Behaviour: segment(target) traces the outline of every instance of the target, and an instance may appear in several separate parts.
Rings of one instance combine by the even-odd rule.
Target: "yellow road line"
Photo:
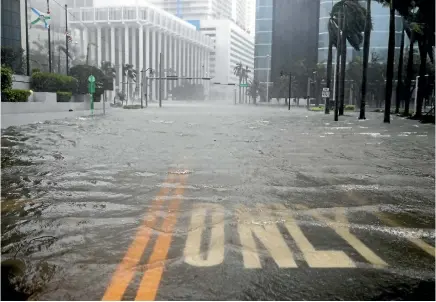
[[[169,208],[169,212],[164,221],[162,226],[163,232],[158,237],[151,256],[150,257],[148,263],[148,267],[142,278],[135,300],[145,300],[147,301],[154,300],[158,289],[163,272],[166,258],[168,253],[172,237],[172,232],[177,220],[175,210],[176,212],[180,205],[180,195],[184,194],[184,189],[183,185],[186,177],[183,174],[180,178],[180,186],[177,187],[175,194],[176,195],[170,204]]]
[[[435,257],[435,247],[434,247],[429,244],[418,238],[407,238],[407,240],[408,240],[419,247],[427,253],[434,257]],[[398,223],[391,219],[386,216],[385,214],[381,213],[375,213],[376,216],[385,223],[393,227],[402,227]]]
[[[129,247],[123,259],[117,268],[113,275],[110,283],[102,299],[103,301],[116,300],[122,300],[124,293],[135,274],[136,270],[135,267],[139,262],[144,251],[151,237],[152,233],[151,227],[153,227],[157,220],[153,213],[159,210],[163,201],[162,197],[168,195],[170,188],[168,187],[163,187],[159,192],[152,204],[152,207],[141,226],[139,228],[133,241]],[[166,183],[170,183],[174,181],[174,176],[170,174],[167,178]]]

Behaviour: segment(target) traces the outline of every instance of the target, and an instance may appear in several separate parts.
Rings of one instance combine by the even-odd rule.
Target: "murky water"
[[[386,258],[395,260],[395,272],[386,271],[386,287],[391,286],[395,275],[415,276],[418,270],[423,281],[434,285],[434,266],[423,256],[400,257],[393,244],[406,247],[410,239],[420,239],[434,246],[434,126],[420,124],[395,117],[390,125],[383,124],[381,114],[368,114],[369,120],[359,121],[353,116],[342,117],[340,122],[334,123],[331,116],[295,109],[291,113],[282,108],[172,103],[161,109],[133,110],[114,110],[106,117],[83,117],[2,129],[1,229],[2,233],[2,258],[22,263],[23,276],[17,279],[19,292],[32,299],[101,299],[116,266],[123,257],[147,211],[152,211],[157,218],[165,217],[170,210],[152,210],[153,200],[171,201],[172,195],[156,197],[162,188],[174,189],[183,187],[184,193],[178,197],[182,204],[177,210],[177,223],[173,231],[172,253],[176,255],[166,263],[175,268],[182,266],[186,235],[192,230],[190,223],[193,206],[197,204],[217,204],[223,207],[225,230],[232,232],[242,222],[258,225],[284,225],[290,214],[273,206],[279,204],[292,211],[303,231],[310,233],[317,230],[310,238],[322,246],[331,244],[331,224],[310,217],[311,209],[331,218],[337,208],[345,208],[350,221],[345,225],[360,237],[391,244],[377,250],[390,254]],[[200,298],[223,297],[229,299],[250,299],[261,290],[263,298],[284,298],[280,291],[268,294],[267,285],[253,283],[250,288],[228,296],[211,295],[216,285],[213,278],[204,278],[210,281],[209,288],[197,288]],[[165,275],[158,299],[173,299],[194,297],[172,291],[170,282],[181,284],[173,277]],[[376,213],[388,214],[401,224],[394,228],[376,222]],[[264,275],[271,284],[284,285],[270,273],[257,271],[257,277]],[[394,296],[395,289],[381,293],[377,288],[373,296],[382,299]],[[226,236],[225,246],[236,252],[241,248]],[[184,184],[168,181],[169,175],[187,177]],[[297,280],[293,291],[300,293],[308,289]],[[166,231],[163,226],[152,227],[155,235]],[[214,226],[209,217],[205,223],[206,227]],[[262,215],[254,211],[260,204]],[[247,213],[250,217],[247,221],[240,218]],[[324,297],[314,294],[305,298]],[[334,281],[327,275],[327,283]],[[302,297],[294,293],[291,298]],[[298,209],[297,204],[308,208]]]

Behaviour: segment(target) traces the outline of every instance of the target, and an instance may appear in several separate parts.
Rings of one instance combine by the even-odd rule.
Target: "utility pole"
[[[49,71],[51,74],[52,70],[52,65],[51,42],[51,32],[50,34],[51,28],[50,24],[48,24],[48,41],[49,63],[48,61],[49,67]],[[50,14],[49,4],[49,0],[47,0],[47,14]],[[26,27],[27,29],[27,25],[26,23]],[[50,20],[51,22],[51,19]]]
[[[340,50],[341,32],[340,27],[341,29],[341,14],[339,11],[338,16],[338,25],[337,23],[338,31],[336,44],[337,54],[335,70],[335,81],[334,90],[335,104],[334,121],[338,121],[339,111],[338,101],[339,91],[338,87],[339,70],[340,66],[339,61],[340,63]]]
[[[310,107],[310,89],[311,81],[310,77],[308,77],[307,90],[307,109],[311,108]]]
[[[163,74],[162,65],[163,55],[164,54],[160,53],[159,66],[159,99],[159,107],[162,107],[162,79],[161,79]]]
[[[289,111],[291,107],[290,103],[291,105],[291,89],[292,79],[292,75],[290,71],[289,76],[289,94],[288,105],[288,109]]]
[[[65,4],[65,18],[66,34],[65,32],[66,38],[66,75],[70,74],[69,73],[69,41],[68,24],[68,19],[67,4]]]
[[[28,29],[29,25],[28,20],[28,0],[25,0],[25,22],[26,26],[25,30],[26,38],[26,66],[27,76],[30,76],[30,66],[29,41],[29,36]]]

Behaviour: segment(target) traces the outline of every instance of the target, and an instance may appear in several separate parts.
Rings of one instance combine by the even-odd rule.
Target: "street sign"
[[[329,88],[323,88],[322,95],[323,98],[329,98],[330,96],[330,92]]]
[[[95,77],[92,75],[91,74],[88,78],[88,92],[92,94],[93,93],[95,93]]]
[[[238,86],[242,87],[249,87],[249,84],[245,83],[243,83]]]

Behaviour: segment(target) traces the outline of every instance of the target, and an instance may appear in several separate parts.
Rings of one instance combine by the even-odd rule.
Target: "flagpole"
[[[48,48],[49,56],[49,71],[51,74],[52,70],[52,63],[51,56],[52,58],[51,49],[51,38],[50,29],[51,27],[49,23],[48,25],[48,44],[49,50]],[[49,0],[47,0],[47,13],[50,14],[49,4]]]
[[[65,18],[66,34],[65,32],[66,38],[66,75],[70,74],[69,73],[69,51],[68,47],[69,41],[68,24],[68,17],[67,8],[67,4],[65,4]]]
[[[27,76],[30,76],[30,63],[29,44],[29,36],[28,29],[29,25],[28,20],[28,2],[29,1],[25,0],[25,18],[26,28],[25,32],[26,36],[26,60],[27,72]]]

